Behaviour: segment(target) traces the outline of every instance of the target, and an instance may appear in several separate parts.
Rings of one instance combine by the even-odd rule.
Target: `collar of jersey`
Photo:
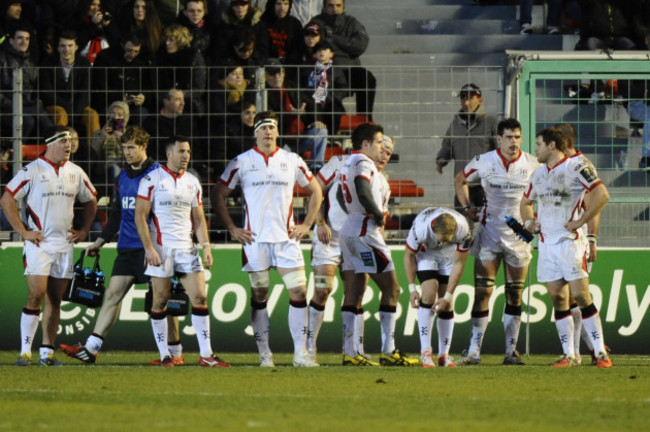
[[[44,160],[44,161],[52,166],[56,169],[57,169],[64,166],[67,162],[68,161],[63,161],[62,163],[58,164],[55,163],[44,156],[40,156],[40,159]]]
[[[162,168],[167,172],[173,177],[176,179],[182,177],[182,176],[185,172],[185,170],[183,170],[178,174],[177,174],[169,169],[166,165],[162,165]]]

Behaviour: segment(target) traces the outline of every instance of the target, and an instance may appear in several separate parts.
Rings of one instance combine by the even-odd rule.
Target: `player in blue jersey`
[[[150,135],[139,127],[128,127],[122,138],[122,147],[126,165],[116,179],[117,193],[105,227],[98,239],[86,248],[85,253],[91,256],[96,255],[101,247],[112,239],[119,230],[119,235],[117,244],[118,254],[113,267],[109,285],[106,291],[103,305],[98,315],[94,329],[84,345],[59,345],[62,352],[87,364],[94,363],[105,337],[117,320],[121,302],[130,287],[135,283],[148,283],[149,277],[144,275],[145,265],[145,255],[143,246],[136,229],[134,220],[137,191],[141,178],[161,165],[147,156],[147,147]],[[176,364],[184,364],[178,328],[178,320],[174,317],[168,317],[170,326],[169,344],[173,359]]]

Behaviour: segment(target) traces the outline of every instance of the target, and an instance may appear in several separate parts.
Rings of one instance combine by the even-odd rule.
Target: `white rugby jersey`
[[[18,201],[23,200],[26,216],[26,227],[30,230],[42,232],[44,239],[39,243],[40,247],[50,250],[55,250],[70,244],[67,241],[68,231],[72,226],[74,214],[74,205],[75,199],[82,203],[88,202],[95,197],[97,193],[86,174],[80,167],[69,161],[58,165],[41,156],[21,169],[18,173],[5,187],[5,191]]]
[[[371,191],[373,199],[381,211],[386,213],[387,205],[390,194],[390,189],[384,176],[377,169],[374,162],[364,154],[360,152],[354,152],[347,158],[339,176],[339,181],[343,190],[348,216],[339,233],[349,236],[364,236],[373,231],[379,230],[379,228],[360,202],[356,192],[354,180],[358,177],[362,177],[370,182]]]
[[[588,164],[593,168],[595,173],[597,174],[596,168],[593,165],[590,160],[583,155],[581,151],[577,151],[574,155],[568,157],[573,158],[577,158],[581,159],[584,163]],[[588,224],[584,224],[582,227],[583,234],[586,236],[588,233]],[[580,210],[579,216],[582,216],[582,214],[586,209],[583,201],[583,205],[582,205]]]
[[[234,189],[237,185],[241,186],[245,202],[245,211],[246,215],[245,228],[257,234],[254,238],[256,242],[278,243],[289,240],[288,228],[294,224],[293,205],[293,197],[294,187],[297,182],[302,187],[307,186],[314,177],[304,162],[298,155],[278,148],[268,156],[257,148],[257,146],[239,155],[229,163],[219,181],[229,188]]]
[[[429,207],[420,212],[416,217],[413,222],[406,239],[406,247],[415,253],[422,251],[426,251],[430,252],[439,249],[455,244],[457,251],[464,252],[468,251],[471,244],[471,231],[465,217],[456,211],[451,209],[440,207]],[[450,242],[442,245],[437,241],[432,228],[434,222],[441,214],[449,214],[455,218],[457,225],[456,230]]]
[[[501,153],[500,148],[492,151],[476,156],[463,168],[463,174],[467,182],[471,183],[480,180],[485,196],[486,201],[481,213],[481,225],[489,224],[506,232],[512,232],[506,224],[506,217],[511,216],[521,222],[520,209],[520,203],[534,171],[541,166],[534,155],[521,151],[517,158],[509,162]]]
[[[336,231],[340,231],[347,217],[346,211],[342,209],[337,198],[337,192],[339,188],[338,178],[341,170],[348,156],[344,155],[331,158],[320,170],[317,175],[328,189],[327,196],[327,221],[332,230]]]
[[[202,190],[199,180],[193,175],[185,171],[177,174],[164,165],[142,177],[138,189],[138,198],[150,201],[152,205],[149,229],[153,241],[164,247],[189,249],[193,246],[192,234],[193,230],[191,215],[192,208],[202,206]]]
[[[546,243],[555,244],[563,238],[570,238],[575,239],[579,235],[577,231],[569,232],[564,227],[565,222],[579,219],[585,191],[590,191],[603,182],[598,177],[592,165],[584,157],[570,158],[566,156],[551,169],[544,165],[534,172],[524,196],[530,200],[538,202],[538,221],[541,227],[540,240]]]

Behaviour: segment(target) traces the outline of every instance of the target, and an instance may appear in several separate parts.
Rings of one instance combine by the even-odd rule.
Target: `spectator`
[[[308,99],[314,102],[312,106],[332,134],[337,134],[341,115],[345,112],[343,104],[343,99],[347,93],[348,87],[344,71],[339,67],[334,65],[332,46],[326,41],[321,41],[314,48],[315,62],[308,62],[313,67],[305,67],[301,68],[300,86],[307,95]]]
[[[560,17],[562,9],[563,0],[547,0],[548,7],[547,12],[546,27],[545,32],[550,35],[560,33]],[[533,0],[520,0],[519,4],[520,16],[521,34],[530,34],[533,32],[532,23],[532,18]]]
[[[319,25],[325,40],[332,44],[336,64],[345,67],[346,79],[352,93],[356,95],[356,112],[367,116],[368,121],[372,121],[372,115],[375,96],[376,80],[373,74],[365,68],[360,67],[361,63],[359,58],[366,50],[369,42],[369,38],[365,28],[357,19],[345,13],[345,0],[325,0],[323,12],[311,20]]]
[[[172,88],[161,95],[161,107],[158,115],[149,116],[143,123],[143,127],[151,136],[149,148],[150,155],[158,160],[166,160],[165,146],[168,141],[175,136],[181,135],[186,137],[199,136],[198,129],[195,122],[192,117],[184,113],[185,101],[184,91],[176,88]],[[196,144],[197,140],[193,139],[195,146],[193,150],[194,154],[202,152],[203,145]]]
[[[244,30],[233,39],[230,47],[218,61],[218,65],[231,65],[235,64],[243,67],[245,80],[246,79],[250,85],[255,83],[257,69],[265,64],[266,58],[266,54],[257,47],[255,40],[255,35],[249,30]],[[213,75],[213,79],[223,79],[222,71],[217,71],[217,75]]]
[[[90,82],[89,76],[90,72],[90,64],[88,60],[78,54],[77,36],[71,31],[62,31],[59,36],[57,46],[57,55],[50,56],[45,59],[39,71],[40,75],[40,88],[43,101],[46,111],[51,114],[56,125],[65,126],[83,127],[87,137],[92,137],[100,127],[98,113],[89,106]]]
[[[105,125],[95,133],[92,140],[91,147],[99,157],[104,167],[101,171],[106,176],[98,180],[98,190],[101,196],[108,195],[109,187],[120,172],[123,161],[122,157],[121,138],[129,122],[130,113],[128,104],[122,101],[115,101],[107,108],[107,119]]]
[[[581,21],[580,38],[575,49],[582,50],[613,49],[618,50],[630,50],[636,47],[635,39],[638,33],[636,17],[642,10],[639,0],[622,1],[602,0],[580,0],[581,14]]]
[[[112,15],[108,12],[102,10],[101,4],[101,0],[80,0],[78,10],[78,21],[76,27],[76,31],[78,38],[78,43],[81,49],[80,53],[88,59],[92,65],[96,58],[98,53],[102,50],[119,43],[119,31],[117,27],[113,22]]]
[[[192,37],[192,48],[203,55],[207,64],[212,64],[211,58],[212,50],[211,45],[214,40],[218,40],[215,27],[206,16],[208,12],[205,0],[186,0],[184,9],[178,16],[176,22],[186,27],[189,31]]]
[[[148,88],[150,80],[150,71],[144,68],[148,62],[141,52],[142,42],[136,34],[132,33],[125,37],[121,45],[111,47],[99,53],[94,65],[91,70],[91,77],[92,87],[94,91],[91,96],[91,105],[96,111],[104,113],[105,108],[112,101],[121,100],[127,103],[135,123],[140,123],[149,111],[149,105],[155,107],[155,103],[148,104],[149,100],[155,100],[151,95],[144,96],[154,88]]]
[[[22,69],[23,75],[22,84],[23,88],[22,97],[23,111],[22,115],[23,129],[23,137],[38,137],[53,126],[53,122],[45,110],[42,100],[38,97],[38,72],[35,64],[29,55],[30,45],[31,29],[23,25],[19,25],[13,31],[8,43],[0,49],[0,107],[1,117],[0,124],[7,134],[11,132],[14,119],[13,98],[13,69]]]
[[[174,23],[179,15],[181,11],[181,6],[184,1],[182,0],[155,0],[155,4],[158,16],[164,28],[165,28]]]
[[[227,51],[229,47],[233,45],[239,34],[246,29],[251,31],[254,35],[255,45],[259,51],[265,55],[268,51],[268,39],[265,30],[261,24],[262,11],[252,6],[249,0],[231,0],[230,5],[222,14],[220,23],[218,27],[221,32],[221,43],[214,47],[217,51],[213,57],[217,60],[223,57],[223,53]]]
[[[244,75],[244,69],[240,66],[236,64],[228,64],[223,70],[224,78],[217,81],[216,85],[211,86],[214,90],[211,95],[211,113],[226,114],[238,113],[240,103],[245,99],[251,100],[253,95],[246,91],[249,84]]]
[[[454,173],[454,178],[474,156],[496,149],[496,141],[497,121],[494,116],[488,115],[484,112],[482,93],[480,88],[471,82],[463,86],[459,94],[461,105],[460,111],[454,115],[452,122],[448,128],[442,142],[442,147],[436,157],[437,171],[442,175],[443,169],[451,160],[455,160]],[[468,183],[469,189],[469,206],[474,207],[483,207],[484,193],[479,182]],[[455,196],[454,204],[457,211],[464,212]]]
[[[161,38],[163,27],[154,5],[153,0],[135,0],[127,7],[125,7],[121,10],[119,23],[121,27],[120,30],[122,36],[132,33],[136,33],[142,42],[142,55],[146,58],[153,58],[154,54],[158,52],[161,42]]]
[[[34,27],[31,17],[26,13],[25,2],[20,0],[5,0],[0,3],[0,46],[7,44],[13,30],[17,26],[26,25],[31,31],[30,55],[35,65],[38,64],[42,55],[38,41],[37,31]]]
[[[256,106],[254,102],[249,100],[244,100],[238,105],[240,106],[239,115],[228,115],[225,133],[219,133],[219,137],[220,147],[212,151],[212,147],[210,147],[210,160],[214,169],[214,173],[220,176],[229,161],[233,159],[238,155],[250,149],[255,145],[254,128],[254,119],[257,112]]]
[[[291,15],[297,18],[301,23],[304,26],[308,24],[311,18],[315,16],[321,12],[323,7],[323,0],[294,0],[291,10]]]
[[[302,32],[302,25],[298,19],[290,15],[292,4],[292,0],[271,0],[266,3],[265,13],[262,16],[262,20],[269,39],[269,49],[267,53],[267,57],[272,58],[277,58],[282,64],[291,65],[295,65],[299,64],[299,56]]]
[[[191,45],[192,37],[188,29],[180,24],[173,24],[164,30],[164,46],[156,57],[157,89],[180,88],[186,89],[186,97],[189,104],[191,113],[203,115],[206,111],[205,94],[207,86],[207,72],[204,58],[199,51],[194,50]]]
[[[279,119],[279,128],[281,136],[285,137],[285,143],[289,143],[292,148],[298,148],[298,152],[306,161],[311,162],[312,169],[319,169],[323,165],[327,138],[327,125],[317,117],[314,100],[310,96],[305,97],[299,92],[296,84],[285,80],[285,69],[277,59],[271,59],[265,69],[267,101],[269,109],[275,111]],[[308,138],[301,138],[296,140],[292,137],[302,136],[308,134]],[[296,141],[300,142],[298,146],[294,145]]]

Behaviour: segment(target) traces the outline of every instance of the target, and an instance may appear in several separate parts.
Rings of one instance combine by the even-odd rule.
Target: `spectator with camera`
[[[121,139],[130,117],[130,113],[128,105],[124,102],[120,101],[116,101],[111,103],[107,110],[107,119],[103,127],[95,133],[92,139],[91,146],[98,155],[104,167],[100,172],[105,173],[105,177],[98,181],[100,196],[104,196],[108,194],[112,181],[120,173],[122,162],[122,158]]]
[[[80,0],[77,11],[78,17],[76,31],[81,55],[87,58],[91,65],[94,63],[97,56],[102,50],[119,43],[119,30],[113,21],[112,15],[109,12],[102,9],[102,4],[100,0]]]

